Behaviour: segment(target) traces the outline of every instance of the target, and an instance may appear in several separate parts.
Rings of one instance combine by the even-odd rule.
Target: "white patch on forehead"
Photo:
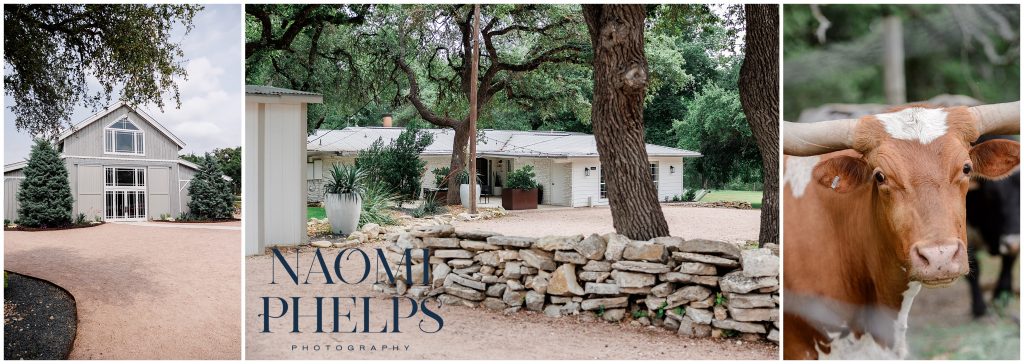
[[[880,114],[875,115],[882,123],[888,133],[894,138],[904,140],[912,141],[916,140],[923,144],[927,144],[947,133],[948,128],[947,123],[947,112],[940,109],[918,108],[909,108],[897,112]]]
[[[801,197],[812,178],[813,170],[816,165],[820,160],[820,156],[802,157],[795,157],[789,156],[786,161],[784,176],[784,184],[788,184],[794,197]]]

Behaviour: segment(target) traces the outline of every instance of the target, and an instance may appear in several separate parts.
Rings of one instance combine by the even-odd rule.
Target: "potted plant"
[[[459,173],[459,180],[461,181],[460,190],[460,200],[464,208],[470,208],[470,201],[469,190],[469,172],[464,169]],[[481,191],[481,180],[478,175],[476,179],[477,180],[475,193],[473,194],[472,199],[479,200],[480,195]]]
[[[431,170],[434,177],[435,187],[434,189],[430,189],[428,193],[432,196],[433,200],[443,203],[447,200],[447,195],[448,191],[447,186],[448,176],[450,172],[450,167],[445,166]]]
[[[535,175],[532,165],[526,165],[508,174],[506,187],[502,189],[502,207],[508,210],[536,209],[538,204],[538,184],[535,179]]]
[[[339,233],[346,236],[357,230],[362,206],[362,195],[364,188],[365,173],[353,165],[333,164],[330,172],[330,176],[325,186],[325,194],[324,205],[332,233]]]

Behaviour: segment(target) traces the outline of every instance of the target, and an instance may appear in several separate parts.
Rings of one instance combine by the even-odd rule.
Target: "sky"
[[[186,146],[179,153],[200,153],[219,148],[241,146],[242,110],[242,74],[241,5],[205,5],[205,9],[194,18],[194,28],[185,36],[183,28],[179,26],[173,31],[171,39],[179,43],[183,51],[188,79],[178,81],[181,100],[180,110],[170,96],[166,98],[163,112],[155,105],[142,105],[141,108],[185,142]],[[4,96],[4,164],[26,160],[32,145],[29,133],[17,131],[14,125],[14,116],[7,105],[12,104],[12,98]],[[98,111],[78,105],[71,117],[71,124],[80,122]],[[89,91],[99,90],[93,82]],[[116,90],[111,102],[117,101]]]

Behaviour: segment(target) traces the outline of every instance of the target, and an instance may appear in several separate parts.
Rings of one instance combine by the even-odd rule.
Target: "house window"
[[[107,167],[105,170],[105,187],[145,187],[145,174],[143,168],[121,168]]]
[[[607,187],[605,179],[604,169],[602,166],[600,169],[600,198],[605,199],[607,198]]]
[[[650,163],[649,167],[652,179],[653,182],[655,187],[655,191],[659,190],[658,189],[658,163],[654,162],[656,163]]]
[[[126,118],[122,118],[109,125],[104,131],[104,152],[110,154],[123,154],[144,155],[144,133],[133,123]]]

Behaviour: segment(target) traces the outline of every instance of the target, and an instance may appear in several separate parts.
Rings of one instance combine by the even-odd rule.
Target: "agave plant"
[[[362,210],[360,217],[359,225],[361,226],[367,223],[375,223],[379,225],[393,225],[397,222],[390,212],[392,207],[398,201],[399,196],[383,183],[379,181],[375,181],[366,183],[363,191]]]
[[[361,196],[365,193],[365,172],[354,165],[335,164],[333,164],[329,173],[330,177],[325,185],[325,194],[353,194]]]

